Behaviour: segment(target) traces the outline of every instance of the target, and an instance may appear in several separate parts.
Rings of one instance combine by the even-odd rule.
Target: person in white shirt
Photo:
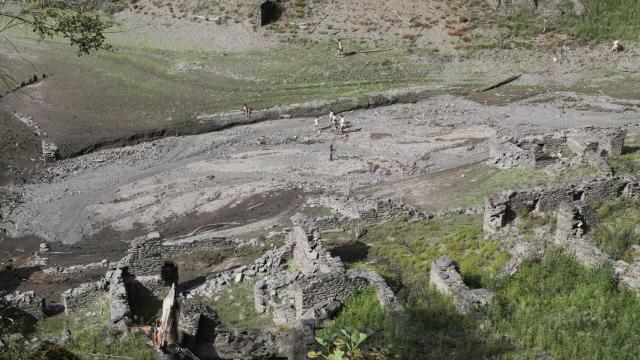
[[[611,50],[613,54],[617,54],[619,52],[620,48],[620,44],[619,40],[615,40],[613,44],[613,46]]]
[[[334,110],[330,110],[329,115],[330,125],[333,127],[335,127],[336,123],[336,117],[333,111]]]
[[[314,132],[319,135],[321,132],[319,124],[319,119],[317,116],[314,121]]]

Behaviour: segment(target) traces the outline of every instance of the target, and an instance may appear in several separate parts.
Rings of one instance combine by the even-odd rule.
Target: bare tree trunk
[[[162,314],[157,328],[153,338],[154,345],[157,349],[164,350],[173,346],[178,345],[178,324],[179,308],[176,296],[175,284],[173,284],[169,292],[163,301],[162,310]]]

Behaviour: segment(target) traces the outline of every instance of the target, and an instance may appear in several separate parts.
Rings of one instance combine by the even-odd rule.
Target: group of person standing
[[[328,115],[331,128],[331,132],[336,135],[340,135],[344,134],[345,120],[343,116],[341,115],[336,116],[332,109]],[[322,130],[319,123],[319,119],[317,116],[314,121],[314,131],[318,136]]]

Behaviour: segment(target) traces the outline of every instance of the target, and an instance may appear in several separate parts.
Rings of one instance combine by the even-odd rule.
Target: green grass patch
[[[525,234],[533,235],[534,231],[539,228],[545,226],[549,226],[549,233],[555,233],[557,222],[557,216],[554,214],[545,214],[525,213],[519,216],[518,216],[515,223],[518,230],[521,234]]]
[[[268,313],[260,314],[255,310],[254,299],[254,289],[255,281],[250,281],[245,279],[243,282],[233,284],[222,291],[222,293],[213,298],[202,297],[199,300],[209,305],[211,308],[216,310],[221,321],[225,325],[232,327],[272,325],[271,314]]]
[[[480,215],[467,215],[438,219],[412,222],[402,219],[370,227],[360,240],[370,246],[369,256],[384,258],[399,268],[404,269],[402,281],[406,284],[421,284],[428,275],[432,261],[442,256],[450,256],[460,264],[462,275],[466,282],[471,282],[477,284],[484,278],[494,275],[503,268],[510,256],[501,252],[499,242],[483,240],[482,220]]]
[[[348,327],[359,329],[362,331],[369,329],[375,331],[373,335],[367,339],[367,346],[376,347],[384,347],[384,344],[393,343],[395,326],[392,319],[385,312],[380,305],[376,291],[372,288],[367,288],[357,292],[352,295],[344,302],[343,307],[338,314],[331,325],[317,331],[315,335],[321,337],[340,332],[340,329]]]
[[[637,20],[640,15],[640,5],[637,0],[584,0],[587,11],[586,15],[582,16],[571,16],[569,11],[565,12],[565,15],[558,18],[562,25],[570,33],[583,40],[596,42],[611,41],[615,39],[630,40],[636,41],[640,35],[640,27]],[[565,2],[567,8],[573,7],[570,1]]]
[[[454,203],[454,207],[465,207],[483,204],[484,198],[489,195],[505,189],[514,189],[546,185],[567,183],[579,179],[592,177],[597,174],[597,170],[594,166],[586,165],[577,169],[565,170],[554,170],[523,168],[517,168],[498,171],[486,165],[476,165],[472,172],[466,176],[476,178],[472,186],[460,193],[460,195]]]
[[[640,245],[640,231],[637,226],[640,215],[640,201],[627,198],[620,198],[601,205],[597,210],[598,216],[598,221],[590,235],[596,246],[617,260],[620,259],[628,262],[632,262],[637,254],[632,245]]]
[[[154,350],[147,344],[149,339],[141,333],[135,333],[124,336],[114,336],[113,330],[107,326],[110,315],[108,298],[104,295],[98,298],[86,308],[77,312],[73,312],[67,315],[63,313],[55,316],[46,318],[37,324],[36,335],[43,340],[49,337],[60,338],[66,329],[71,334],[71,341],[63,346],[64,349],[76,355],[82,359],[97,359],[104,360],[122,357],[141,360],[154,359]]]
[[[547,357],[557,359],[630,359],[640,357],[640,349],[637,345],[640,341],[640,301],[636,293],[618,288],[612,268],[587,269],[570,256],[554,251],[549,253],[539,262],[531,262],[521,266],[513,277],[504,279],[493,286],[496,296],[488,311],[492,325],[497,331],[516,338],[519,346],[502,357],[515,359],[538,358],[543,348]]]

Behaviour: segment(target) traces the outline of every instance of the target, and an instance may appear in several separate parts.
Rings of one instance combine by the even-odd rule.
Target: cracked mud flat
[[[640,122],[635,104],[618,105],[615,98],[572,95],[576,101],[591,105],[567,108],[559,102],[540,99],[553,99],[555,95],[542,96],[504,106],[486,106],[457,97],[442,96],[414,104],[406,104],[345,113],[348,126],[345,137],[334,137],[326,127],[318,137],[312,132],[313,118],[284,119],[237,127],[218,132],[193,136],[168,138],[133,146],[101,151],[55,164],[48,171],[54,174],[52,182],[24,186],[12,190],[24,192],[24,202],[15,209],[10,217],[16,224],[10,231],[14,237],[35,236],[47,241],[74,244],[90,241],[113,242],[127,241],[138,235],[158,229],[164,237],[186,234],[201,225],[218,224],[220,236],[236,237],[277,226],[311,197],[322,194],[346,194],[350,191],[388,197],[403,197],[403,193],[411,192],[411,203],[428,205],[439,189],[445,189],[456,176],[436,176],[439,172],[458,168],[485,160],[488,155],[487,139],[495,135],[522,134],[560,128],[591,125],[614,126]],[[329,147],[334,143],[334,161],[329,161]],[[329,127],[324,117],[321,123]]]

